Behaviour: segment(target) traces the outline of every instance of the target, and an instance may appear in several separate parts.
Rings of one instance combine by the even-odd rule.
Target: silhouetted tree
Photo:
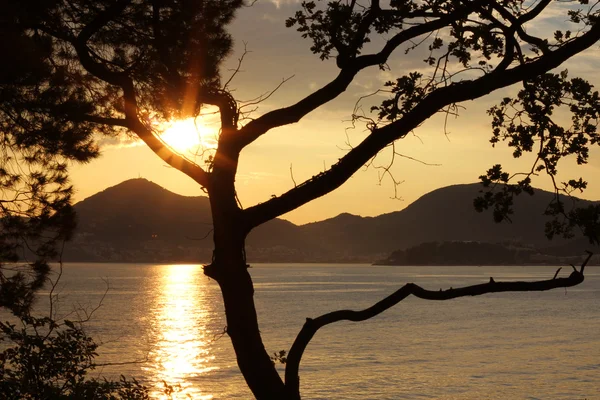
[[[65,77],[52,63],[53,48],[51,38],[34,34],[23,27],[21,18],[12,8],[14,2],[3,2],[0,18],[0,53],[5,61],[0,71],[0,184],[0,306],[9,308],[17,315],[25,315],[31,306],[34,292],[44,284],[49,271],[48,260],[57,256],[57,245],[70,236],[74,223],[74,214],[71,208],[72,187],[68,183],[67,165],[69,161],[87,162],[99,153],[91,138],[96,127],[91,124],[73,123],[53,110],[84,110],[92,107],[93,99],[86,99],[82,89],[66,84]]]
[[[125,122],[116,117],[126,109],[134,106],[136,114],[146,109],[167,118],[196,112],[199,102],[186,103],[191,109],[181,110],[187,90],[196,95],[219,85],[218,66],[231,48],[231,39],[223,29],[241,0],[204,2],[188,1],[122,2],[49,1],[2,2],[0,54],[7,60],[0,72],[0,133],[2,140],[0,156],[0,262],[0,306],[8,307],[15,313],[27,312],[30,308],[34,292],[43,285],[49,271],[48,260],[58,257],[57,246],[70,237],[75,221],[71,205],[72,188],[68,181],[68,162],[87,162],[99,154],[93,137],[129,134]],[[132,89],[136,93],[136,104],[126,104],[115,82],[127,76],[136,76]],[[149,144],[156,151],[163,143],[148,136]],[[100,80],[95,74],[107,74]]]
[[[218,78],[218,65],[230,48],[231,40],[223,29],[242,2],[238,0],[177,1],[173,0],[89,2],[83,0],[38,2],[25,0],[8,5],[15,38],[24,42],[22,55],[39,61],[47,75],[44,85],[20,83],[20,71],[13,71],[13,80],[27,91],[59,90],[50,101],[38,104],[44,97],[35,95],[23,105],[18,128],[33,144],[44,143],[69,128],[82,133],[94,130],[106,134],[132,134],[144,141],[163,161],[189,176],[209,194],[212,210],[215,248],[212,263],[203,270],[221,286],[228,328],[241,372],[257,399],[300,399],[298,368],[305,347],[319,327],[341,320],[362,321],[382,312],[411,294],[426,299],[437,300],[502,291],[536,291],[581,284],[585,263],[568,277],[536,282],[491,282],[470,287],[431,292],[410,283],[366,311],[338,311],[307,321],[288,354],[285,381],[280,377],[262,343],[253,297],[254,291],[245,256],[244,241],[251,229],[336,189],[383,149],[390,147],[436,113],[453,113],[458,103],[479,98],[497,90],[520,82],[524,88],[514,99],[508,98],[489,111],[493,119],[493,144],[506,139],[517,157],[531,151],[538,157],[531,171],[515,184],[501,166],[494,166],[481,178],[487,187],[506,182],[499,191],[485,193],[475,202],[478,209],[493,208],[497,221],[510,217],[513,195],[531,191],[530,176],[543,171],[555,178],[559,160],[573,154],[581,164],[587,161],[589,145],[597,144],[598,93],[584,80],[550,72],[565,61],[592,46],[600,37],[597,9],[583,0],[559,7],[574,29],[554,32],[548,37],[532,36],[527,29],[558,1],[542,0],[533,3],[516,0],[492,1],[429,0],[423,1],[358,2],[354,0],[322,2],[309,1],[286,23],[312,42],[311,50],[323,60],[334,59],[340,72],[330,82],[296,103],[248,120],[240,118],[240,105]],[[397,53],[405,54],[425,46],[429,54],[422,67],[383,85],[390,98],[372,106],[372,114],[354,116],[355,122],[365,122],[370,134],[330,168],[280,195],[243,210],[237,202],[235,181],[240,153],[261,136],[280,127],[294,123],[343,93],[361,70],[386,67],[388,60]],[[158,138],[151,123],[153,118],[164,119],[196,115],[203,104],[219,107],[221,126],[217,149],[201,163],[193,162],[171,149]],[[578,223],[592,239],[598,230],[598,208],[568,212],[557,201],[547,211],[558,218],[548,226],[548,234],[566,233]],[[559,106],[572,115],[571,126],[565,129],[552,117]],[[585,181],[575,178],[555,190],[585,189]],[[58,130],[37,130],[36,118]]]

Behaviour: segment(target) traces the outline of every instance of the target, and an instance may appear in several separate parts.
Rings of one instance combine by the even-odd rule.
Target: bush
[[[93,361],[97,355],[96,350],[98,346],[84,331],[81,323],[65,320],[60,324],[48,317],[37,318],[27,314],[19,317],[18,323],[0,322],[0,346],[3,350],[0,354],[0,393],[3,399],[23,400],[28,399],[81,399],[136,400],[149,399],[148,388],[144,386],[134,379],[128,380],[122,375],[119,381],[90,378],[86,375],[98,365]]]

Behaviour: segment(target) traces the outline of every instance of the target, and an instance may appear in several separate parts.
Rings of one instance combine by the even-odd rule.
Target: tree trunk
[[[249,387],[258,400],[285,399],[285,386],[263,344],[258,325],[257,315],[254,302],[254,289],[245,256],[245,238],[247,233],[241,211],[238,207],[232,194],[221,185],[209,191],[213,218],[215,248],[212,263],[204,268],[204,273],[217,281],[221,288],[225,309],[227,325],[226,330],[231,339],[236,355],[238,365]]]
[[[235,123],[225,118],[221,106],[222,130],[207,188],[209,196],[213,221],[213,236],[215,246],[212,263],[203,269],[206,275],[216,280],[220,286],[224,302],[227,325],[226,330],[231,339],[236,355],[238,365],[249,387],[258,400],[286,399],[285,386],[265,348],[260,334],[254,300],[254,290],[245,255],[245,239],[249,231],[244,214],[238,205],[235,187],[235,179],[240,149],[236,147],[234,139],[237,134]]]
[[[219,284],[222,292],[225,308],[227,326],[226,330],[231,339],[236,355],[238,365],[249,387],[257,399],[285,399],[285,388],[282,380],[278,373],[265,348],[260,334],[253,296],[254,292],[253,284],[243,255],[243,245],[235,245],[233,240],[230,245],[218,246],[224,249],[230,247],[227,256],[222,258],[217,255],[211,265],[205,267],[205,274],[215,279]]]
[[[237,359],[238,365],[248,385],[257,399],[284,399],[284,385],[263,344],[259,329],[253,297],[253,286],[247,270],[235,275],[238,275],[233,279],[224,279],[220,284],[224,300],[227,323],[227,332],[231,338]]]

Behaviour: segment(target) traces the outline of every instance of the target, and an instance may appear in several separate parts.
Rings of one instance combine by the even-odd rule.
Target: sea
[[[600,399],[600,267],[586,267],[585,282],[577,287],[536,293],[502,293],[437,302],[410,297],[379,316],[360,323],[342,322],[328,326],[318,332],[306,350],[300,369],[301,391],[304,399],[374,399]],[[91,373],[97,377],[133,377],[149,386],[155,399],[168,399],[162,389],[165,383],[175,388],[174,399],[251,399],[252,395],[240,374],[226,330],[223,305],[218,285],[203,274],[202,265],[69,263],[62,266],[62,274],[54,292],[58,297],[54,309],[59,318],[86,319],[85,329],[99,344],[98,368]],[[261,333],[269,353],[288,350],[306,318],[341,309],[363,310],[410,281],[434,290],[488,282],[491,276],[495,281],[552,279],[557,267],[544,266],[460,267],[410,267],[333,264],[254,264],[251,268]],[[42,292],[39,308],[41,313],[47,292]],[[562,274],[570,274],[569,267],[562,270]],[[283,377],[284,365],[277,366]]]

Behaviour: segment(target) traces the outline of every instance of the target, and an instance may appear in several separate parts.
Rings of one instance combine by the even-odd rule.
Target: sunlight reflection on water
[[[304,356],[300,372],[303,398],[319,400],[354,400],[439,399],[448,400],[513,399],[597,399],[600,385],[600,267],[591,267],[580,287],[537,293],[500,293],[443,302],[431,302],[410,298],[377,317],[359,324],[344,322],[323,328],[313,339]],[[200,265],[116,264],[71,264],[66,267],[61,295],[63,304],[99,304],[109,276],[111,286],[103,305],[88,324],[88,333],[103,344],[99,349],[99,362],[116,363],[96,371],[94,376],[118,378],[120,374],[135,378],[153,390],[152,400],[169,398],[161,390],[163,383],[182,386],[173,399],[247,400],[253,397],[240,373],[229,338],[224,333],[225,319],[222,298],[218,285],[205,276]],[[407,282],[414,282],[430,289],[454,287],[488,281],[490,276],[503,280],[542,279],[552,277],[558,267],[376,267],[365,265],[323,265],[257,264],[250,270],[256,289],[256,305],[265,346],[269,353],[289,348],[306,319],[337,309],[360,309],[371,305]]]
[[[210,353],[206,320],[208,319],[204,286],[206,281],[199,278],[202,273],[201,265],[164,265],[160,267],[160,286],[152,310],[152,335],[156,340],[148,357],[149,361],[144,369],[159,388],[161,382],[174,388],[173,399],[191,398],[200,399],[212,399],[213,395],[202,393],[197,385],[190,384],[191,378],[218,368],[210,365],[214,358]],[[158,399],[169,399],[167,395],[157,390],[152,394]]]

